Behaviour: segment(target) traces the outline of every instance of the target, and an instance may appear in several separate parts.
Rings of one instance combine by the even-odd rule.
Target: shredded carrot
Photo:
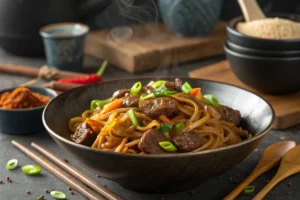
[[[190,94],[195,97],[201,101],[203,101],[203,97],[201,92],[201,88],[193,88]]]
[[[113,110],[120,108],[122,105],[122,100],[123,100],[121,97],[120,99],[116,99],[109,103],[104,106],[102,110],[103,113],[107,113]]]
[[[100,133],[101,128],[103,128],[103,125],[97,121],[89,118],[88,118],[84,120],[86,121],[85,122],[89,124],[92,128],[94,132],[99,133]]]
[[[160,115],[159,118],[162,122],[170,124],[174,124],[164,115]]]
[[[195,97],[200,93],[200,88],[193,88],[190,94]]]

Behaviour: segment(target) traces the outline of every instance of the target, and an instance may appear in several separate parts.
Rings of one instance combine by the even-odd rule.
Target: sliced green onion
[[[23,172],[28,175],[34,175],[39,174],[42,170],[42,168],[38,166],[34,165],[25,165],[27,166],[23,166],[22,169]]]
[[[164,93],[166,97],[167,96],[173,95],[179,92],[175,91],[166,90]]]
[[[166,90],[164,91],[153,91],[153,92],[156,98],[157,97],[164,97],[176,94],[177,93],[179,92],[175,91]]]
[[[256,186],[250,185],[245,188],[244,189],[244,193],[247,194],[251,194],[253,191],[254,193],[255,187]]]
[[[101,100],[93,100],[90,105],[90,110],[94,110],[98,107],[103,108],[103,106],[112,101],[112,98],[107,98],[109,99]]]
[[[50,193],[52,197],[56,199],[60,199],[61,200],[62,199],[66,199],[66,195],[62,192],[58,191],[51,191],[51,193]]]
[[[188,94],[192,91],[192,88],[188,82],[185,82],[182,86],[181,88],[183,93]]]
[[[182,130],[184,128],[184,124],[185,123],[181,122],[179,123],[175,126],[175,130],[178,131]]]
[[[140,127],[140,126],[137,120],[134,112],[133,109],[130,109],[128,112],[129,117],[132,123],[136,128],[139,127]]]
[[[142,83],[140,82],[136,82],[132,87],[130,91],[130,94],[131,96],[139,93],[142,88]]]
[[[161,128],[160,126],[160,131],[163,133],[168,132],[172,130],[173,126],[172,124],[162,123]]]
[[[8,161],[6,165],[6,168],[9,170],[11,170],[16,168],[18,164],[18,160],[16,159],[12,159]]]
[[[151,85],[155,88],[158,88],[162,86],[166,81],[162,80],[160,80],[155,82]]]
[[[149,93],[151,94],[142,94],[140,98],[140,100],[144,100],[152,98],[156,98],[155,97],[154,93]]]
[[[203,96],[204,100],[205,103],[211,105],[216,106],[220,105],[219,104],[218,100],[214,97],[215,96],[211,94],[207,94]]]
[[[159,145],[165,150],[169,152],[173,152],[178,150],[177,149],[176,146],[171,143],[172,142],[167,141],[166,141],[159,142]]]

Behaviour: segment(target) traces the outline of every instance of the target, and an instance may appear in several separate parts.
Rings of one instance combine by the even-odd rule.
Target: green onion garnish
[[[192,87],[190,86],[188,82],[185,82],[182,86],[181,88],[183,93],[188,94],[192,91]]]
[[[61,199],[59,200],[63,199],[66,199],[66,195],[62,192],[58,191],[53,191],[50,193],[52,197],[56,199]]]
[[[182,130],[184,128],[184,124],[185,123],[181,122],[179,123],[175,126],[175,130],[178,131]]]
[[[251,194],[253,191],[254,193],[255,187],[256,186],[250,185],[245,188],[244,189],[244,193],[247,194]]]
[[[219,104],[218,100],[214,97],[215,96],[211,94],[207,94],[203,96],[204,100],[205,103],[209,105],[218,106]]]
[[[163,133],[168,132],[172,130],[173,126],[172,124],[162,123],[161,128],[160,126],[160,131]]]
[[[102,107],[113,100],[111,99],[113,98],[107,98],[109,99],[101,100],[93,100],[90,105],[90,110],[92,110],[92,111],[96,109],[96,107],[104,108]]]
[[[162,80],[161,80],[154,82],[152,86],[155,88],[157,88],[163,85],[166,81]]]
[[[133,109],[130,109],[128,112],[129,117],[132,123],[135,127],[135,128],[140,127],[140,126],[137,120],[134,112]]]
[[[164,97],[172,95],[178,93],[177,91],[163,90],[164,91],[157,90],[159,91],[151,91],[154,93],[155,97]]]
[[[18,164],[18,160],[16,159],[12,159],[8,161],[6,165],[6,168],[9,170],[11,170],[16,168]]]
[[[155,95],[152,93],[148,94],[142,94],[140,98],[140,100],[144,100],[152,98],[155,98]]]
[[[130,91],[130,95],[132,96],[139,93],[142,88],[142,83],[140,82],[136,82],[132,87]]]
[[[159,142],[159,145],[165,150],[169,152],[173,152],[178,150],[177,149],[176,146],[171,143],[172,142],[167,141],[166,141]]]
[[[22,169],[23,172],[28,175],[34,175],[39,174],[42,170],[42,168],[38,166],[34,165],[25,165],[27,166],[23,166]]]

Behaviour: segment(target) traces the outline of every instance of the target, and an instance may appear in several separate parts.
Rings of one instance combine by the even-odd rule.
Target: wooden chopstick
[[[84,196],[89,199],[94,200],[105,200],[105,198],[104,198],[94,191],[90,189],[82,183],[69,174],[65,172],[61,169],[38,154],[32,151],[21,144],[13,140],[11,142],[13,146],[14,146],[40,165],[58,178],[76,190]]]
[[[115,194],[113,193],[103,186],[99,184],[95,181],[86,175],[76,168],[67,163],[50,152],[43,148],[37,144],[33,143],[31,143],[31,146],[40,153],[50,160],[56,164],[64,170],[72,175],[83,183],[96,191],[105,197],[109,200],[121,200],[121,198]]]

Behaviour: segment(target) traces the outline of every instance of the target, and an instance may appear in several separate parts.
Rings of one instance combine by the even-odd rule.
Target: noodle
[[[143,112],[139,107],[120,107],[107,112],[98,107],[95,111],[87,110],[82,113],[82,117],[75,117],[70,120],[69,125],[70,132],[74,132],[80,123],[84,122],[88,123],[97,134],[97,136],[92,145],[92,148],[102,149],[102,150],[122,153],[135,154],[145,154],[138,146],[144,133],[152,129],[160,129],[163,123],[159,117],[152,117]],[[249,133],[230,122],[223,120],[220,114],[214,106],[204,103],[202,95],[198,95],[194,97],[181,93],[177,93],[168,97],[176,102],[176,108],[178,111],[175,115],[168,119],[174,126],[179,123],[183,123],[182,129],[179,131],[172,130],[163,134],[170,142],[174,136],[190,132],[196,133],[203,138],[203,144],[190,152],[197,152],[205,150],[214,149],[235,144],[240,142],[244,139],[251,137]],[[134,124],[128,113],[132,108],[139,126],[134,125]]]

